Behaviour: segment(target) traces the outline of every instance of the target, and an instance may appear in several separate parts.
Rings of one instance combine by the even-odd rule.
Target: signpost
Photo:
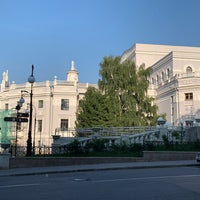
[[[17,133],[21,123],[27,123],[28,121],[29,114],[28,113],[24,113],[18,112],[20,108],[16,107],[17,111],[17,116],[15,117],[4,117],[4,121],[7,122],[15,122],[16,124],[16,133],[15,148],[15,156],[17,156]]]
[[[6,117],[5,116],[4,121],[9,122],[26,122],[24,123],[28,122],[28,118],[24,118],[29,116],[29,114],[27,113],[17,113],[20,114],[16,117]]]
[[[17,117],[29,117],[29,113],[24,113],[18,112],[17,115]]]
[[[17,122],[28,122],[28,119],[26,118],[19,118],[18,117]]]
[[[16,122],[17,121],[17,117],[6,117],[5,116],[4,121],[9,122]]]

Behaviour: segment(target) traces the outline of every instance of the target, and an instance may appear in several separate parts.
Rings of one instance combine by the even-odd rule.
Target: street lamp
[[[33,107],[35,111],[34,120],[34,129],[33,132],[34,130],[33,135],[33,155],[35,155],[35,141],[36,127],[36,108],[33,104],[32,107]],[[27,107],[28,111],[30,106],[28,102]],[[28,93],[30,94],[29,91]],[[26,91],[25,90],[25,92],[26,92]],[[32,112],[32,114],[33,114],[33,113]]]
[[[32,152],[34,156],[35,152],[35,135],[36,121],[36,108],[35,107],[32,103],[32,108],[34,108],[35,110],[35,116],[34,127],[34,131],[33,146],[33,152]],[[23,95],[24,97],[23,93],[28,93],[30,96],[30,94],[31,93],[26,90],[21,90],[21,97],[19,101],[19,103],[23,104],[25,101]],[[28,102],[27,106],[29,106],[29,110],[28,108],[29,112],[25,112],[28,114],[30,113],[30,106]],[[31,126],[32,128],[32,125]]]
[[[33,89],[33,83],[35,82],[35,78],[33,74],[34,67],[32,64],[32,70],[31,74],[28,79],[28,81],[31,85],[30,100],[30,111],[29,126],[28,134],[27,145],[27,151],[26,156],[31,156],[32,154],[32,109],[33,105],[32,105]]]

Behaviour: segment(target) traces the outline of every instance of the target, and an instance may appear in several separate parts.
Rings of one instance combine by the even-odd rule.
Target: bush
[[[67,146],[68,153],[71,154],[77,154],[82,153],[82,149],[79,141],[75,139],[74,141]]]
[[[135,144],[130,144],[129,150],[132,152],[142,152],[144,148],[142,144],[138,143],[133,143]]]
[[[95,139],[88,142],[85,146],[81,146],[81,144],[78,140],[74,140],[73,142],[66,146],[60,151],[63,155],[70,156],[138,156],[142,156],[144,150],[147,151],[196,151],[200,151],[200,141],[184,143],[180,143],[176,142],[168,141],[168,138],[165,136],[163,136],[163,142],[146,142],[143,144],[139,143],[127,144],[124,142],[120,144],[114,144],[110,146],[109,145],[109,140],[105,139]]]
[[[109,145],[107,144],[109,141],[105,139],[96,139],[91,141],[90,141],[83,147],[85,152],[90,152],[92,151],[97,152],[101,152],[107,150],[107,148],[105,148]]]

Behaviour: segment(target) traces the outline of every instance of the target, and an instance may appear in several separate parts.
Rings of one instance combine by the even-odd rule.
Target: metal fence
[[[52,148],[51,146],[47,146],[43,145],[44,146],[36,146],[32,148],[32,153],[33,157],[35,154],[35,156],[42,155],[51,155],[52,153]],[[25,146],[17,146],[17,147],[13,145],[12,144],[9,150],[9,153],[10,151],[12,157],[21,157],[26,156],[27,147]]]
[[[173,127],[173,129],[169,129],[165,128],[160,129],[157,127],[143,126],[145,127],[113,127],[105,128],[101,127],[91,128],[79,128],[67,131],[73,131],[74,135],[73,137],[65,137],[59,134],[53,136],[59,136],[55,139],[54,137],[53,146],[39,145],[41,146],[32,146],[32,155],[38,156],[39,155],[48,155],[57,154],[69,151],[68,146],[74,139],[78,139],[82,146],[83,146],[89,141],[95,138],[101,139],[108,139],[110,143],[119,144],[122,142],[133,143],[137,143],[144,144],[144,142],[152,141],[157,142],[163,142],[162,136],[165,135],[169,141],[174,141],[179,142],[177,141],[185,142],[185,130],[182,130],[181,127]],[[26,156],[26,150],[27,152],[26,146],[17,145],[17,148],[14,143],[11,147],[9,151],[13,157],[18,156],[18,157],[22,156]],[[177,140],[175,136],[179,137]]]

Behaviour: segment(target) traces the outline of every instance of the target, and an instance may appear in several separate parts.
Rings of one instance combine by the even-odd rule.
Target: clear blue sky
[[[0,0],[0,81],[2,78],[2,73],[8,69],[10,82],[22,83],[27,82],[27,79],[31,72],[31,65],[34,64],[35,68],[34,74],[37,81],[53,80],[54,75],[57,75],[58,80],[66,79],[66,73],[70,68],[72,59],[75,61],[75,66],[79,73],[79,82],[97,83],[99,76],[99,64],[105,56],[120,56],[126,50],[136,43],[167,44],[172,45],[195,46],[200,46],[200,0],[94,0]]]

